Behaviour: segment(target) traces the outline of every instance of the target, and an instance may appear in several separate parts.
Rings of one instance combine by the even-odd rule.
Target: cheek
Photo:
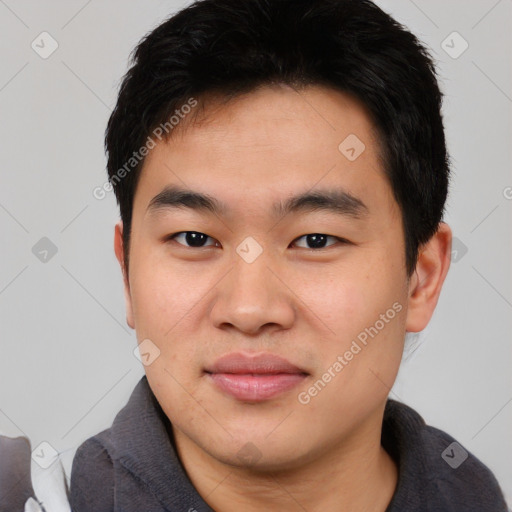
[[[391,378],[400,363],[403,346],[407,300],[406,287],[403,286],[404,276],[398,265],[394,266],[380,254],[376,253],[374,258],[369,258],[364,262],[360,259],[334,268],[328,273],[322,270],[308,272],[308,279],[297,281],[297,294],[305,304],[303,314],[313,319],[322,335],[321,357],[323,368],[318,369],[322,371],[331,366],[338,356],[351,349],[358,354],[351,357],[349,366],[343,372],[346,378],[366,381],[370,377],[369,366]],[[354,340],[362,348],[358,350],[353,344]],[[342,376],[337,382],[345,381]]]
[[[189,265],[171,264],[165,257],[155,251],[133,260],[133,279],[131,285],[132,302],[138,340],[150,339],[160,349],[159,358],[150,366],[145,367],[146,375],[163,380],[169,387],[170,371],[180,382],[192,385],[189,381],[193,379],[199,371],[196,366],[190,364],[200,360],[196,352],[202,348],[198,344],[199,338],[197,332],[203,319],[205,303],[208,299],[208,291],[212,286],[212,277],[206,266],[201,270],[197,265],[192,273]]]
[[[365,265],[359,260],[350,265],[346,264],[334,266],[328,270],[320,265],[316,270],[313,266],[295,279],[294,291],[299,298],[303,313],[311,318],[312,313],[316,316],[315,322],[320,324],[328,337],[342,340],[354,336],[370,322],[374,322],[380,314],[393,304],[393,295],[392,282],[382,279],[386,272],[379,271],[378,275],[372,273],[372,268],[378,268],[378,265]],[[309,276],[305,280],[304,275]]]
[[[202,280],[209,280],[204,276],[193,275],[154,257],[148,256],[133,261],[133,280],[131,284],[132,301],[138,340],[150,339],[158,349],[160,355],[150,364],[145,366],[144,370],[154,394],[162,405],[173,404],[172,411],[165,410],[174,423],[182,417],[195,419],[197,404],[190,398],[195,392],[199,372],[197,364],[196,346],[194,334],[186,331],[196,323],[189,321],[198,306],[198,302],[205,292],[199,285]]]
[[[152,335],[156,337],[162,337],[180,321],[194,306],[202,295],[201,280],[205,278],[195,274],[191,277],[190,272],[179,266],[173,266],[160,255],[153,255],[149,254],[136,259],[134,258],[132,270],[133,274],[131,285],[131,292],[134,316],[138,331],[150,330]]]

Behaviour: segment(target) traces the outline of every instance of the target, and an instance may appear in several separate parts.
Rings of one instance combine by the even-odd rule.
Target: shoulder
[[[499,483],[490,469],[464,446],[447,433],[435,427],[426,425],[421,433],[425,443],[428,466],[431,467],[433,488],[440,498],[444,498],[448,501],[454,500],[466,510],[491,511],[506,511],[507,507]]]
[[[70,501],[73,512],[101,512],[114,510],[114,503],[116,499],[116,481],[123,477],[122,461],[130,457],[137,459],[136,449],[142,450],[145,448],[134,440],[141,438],[141,427],[153,413],[152,395],[145,376],[143,376],[133,390],[128,401],[116,415],[111,427],[104,430],[84,441],[78,448],[75,453],[72,465],[70,483]]]
[[[109,428],[83,442],[77,450],[73,459],[70,483],[70,504],[73,512],[92,511],[101,512],[114,510],[114,467],[110,453],[110,432]]]
[[[412,510],[442,510],[446,512],[457,512],[463,510],[467,512],[506,512],[507,508],[501,488],[491,470],[464,446],[447,433],[435,427],[426,424],[424,420],[413,408],[390,399],[386,407],[383,429],[383,443],[385,447],[399,463],[399,478],[398,487],[392,503],[396,507],[389,510],[398,510],[406,505]]]

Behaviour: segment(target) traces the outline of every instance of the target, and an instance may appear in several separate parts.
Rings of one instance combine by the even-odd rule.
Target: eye
[[[337,241],[343,243],[347,243],[349,242],[341,238],[329,235],[318,233],[313,233],[311,234],[304,235],[296,239],[293,243],[303,248],[310,249],[322,249],[334,245]],[[310,245],[309,247],[298,244],[298,241],[302,240],[304,239],[305,243]],[[327,245],[328,238],[333,240],[335,242]]]
[[[214,239],[205,234],[200,232],[190,231],[185,231],[183,232],[179,232],[169,236],[165,240],[175,240],[181,245],[192,248],[199,248],[213,246],[218,246],[218,242]],[[209,245],[205,245],[205,242],[209,239],[215,243]],[[183,241],[178,241],[180,239]]]

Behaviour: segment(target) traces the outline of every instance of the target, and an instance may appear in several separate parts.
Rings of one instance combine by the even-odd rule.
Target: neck
[[[193,485],[206,502],[217,512],[258,512],[262,510],[278,510],[284,512],[302,510],[313,512],[329,510],[348,510],[360,512],[384,512],[392,498],[398,479],[397,465],[381,445],[380,438],[384,405],[362,426],[358,426],[357,431],[317,456],[308,458],[305,463],[277,471],[266,471],[226,464],[208,454],[178,429],[172,426],[175,443],[179,457]]]

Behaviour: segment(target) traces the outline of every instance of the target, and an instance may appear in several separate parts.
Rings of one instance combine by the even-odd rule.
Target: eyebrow
[[[275,217],[283,217],[289,213],[306,213],[316,211],[324,211],[357,219],[361,219],[368,214],[368,208],[362,200],[342,189],[321,189],[313,191],[309,191],[293,196],[285,201],[279,201],[272,206],[272,212]],[[201,212],[210,213],[220,216],[224,215],[229,209],[226,205],[210,195],[177,186],[167,186],[149,201],[146,213],[155,214],[163,210],[178,208],[186,208]]]

